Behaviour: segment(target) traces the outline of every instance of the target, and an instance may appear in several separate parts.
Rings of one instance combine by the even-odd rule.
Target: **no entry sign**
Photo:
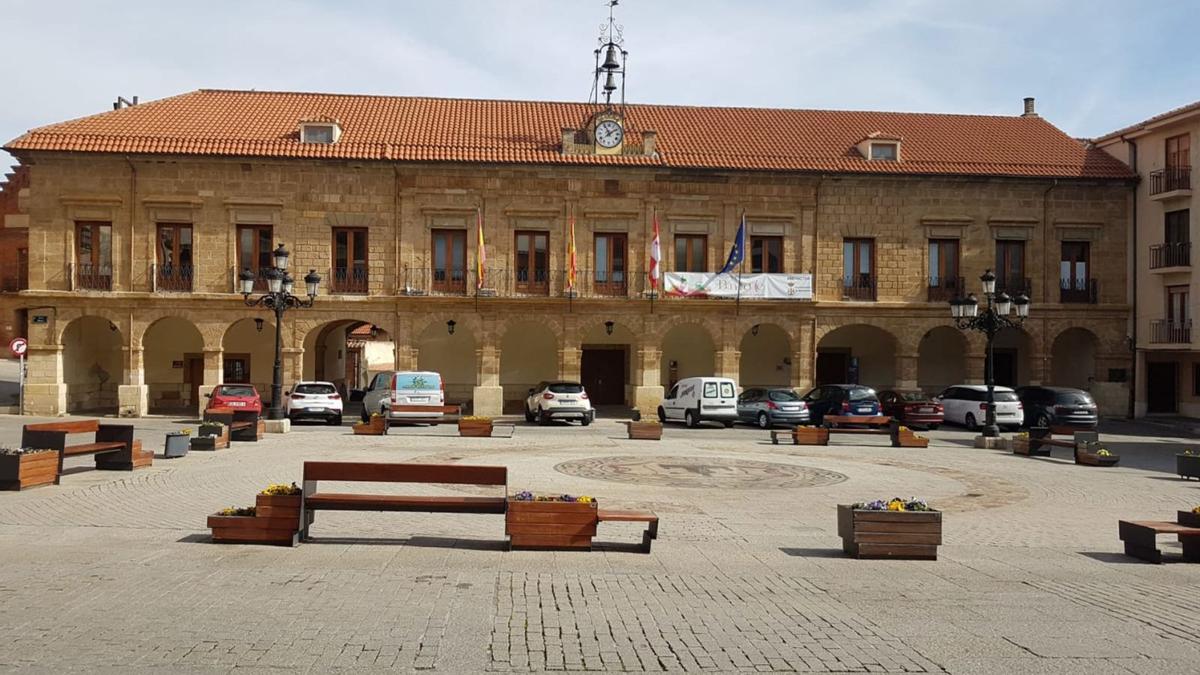
[[[10,351],[14,357],[21,357],[27,352],[27,339],[19,337],[11,340],[9,346]]]

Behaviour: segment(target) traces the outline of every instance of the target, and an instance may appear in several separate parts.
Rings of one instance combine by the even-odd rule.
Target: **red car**
[[[237,411],[252,411],[262,415],[262,402],[260,396],[253,385],[245,384],[223,384],[216,386],[212,393],[207,395],[210,399],[205,409],[225,408]]]
[[[932,430],[937,428],[944,422],[944,409],[942,404],[934,400],[919,390],[912,389],[881,391],[878,395],[881,406],[881,413],[898,421],[903,425],[911,427],[922,427]]]

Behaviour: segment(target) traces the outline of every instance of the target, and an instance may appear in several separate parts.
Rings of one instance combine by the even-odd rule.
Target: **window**
[[[111,224],[106,222],[79,222],[76,226],[76,283],[79,288],[95,290],[112,290],[112,241]]]
[[[929,244],[929,259],[928,300],[933,301],[947,301],[960,295],[962,291],[962,281],[959,277],[959,241],[952,239],[930,239]]]
[[[996,263],[994,273],[997,277],[996,288],[997,292],[1003,291],[1014,297],[1021,294],[1029,294],[1029,285],[1024,277],[1025,241],[1000,240],[996,242]]]
[[[729,382],[721,382],[720,385],[721,398],[733,398],[735,395],[734,385]]]
[[[549,286],[549,236],[548,232],[518,231],[515,235],[515,254],[516,290],[530,293],[548,294]]]
[[[874,239],[845,239],[843,246],[843,296],[850,299],[863,300],[875,300],[874,249]]]
[[[704,398],[716,398],[718,393],[718,384],[715,382],[705,382],[703,388],[703,394]]]
[[[751,267],[753,273],[782,273],[783,269],[782,262],[782,237],[776,236],[751,236]]]
[[[703,272],[707,271],[706,253],[707,249],[707,237],[703,235],[675,235],[675,272]]]
[[[627,240],[625,234],[596,234],[594,244],[595,265],[594,274],[594,291],[600,295],[622,296],[626,295],[626,268]]]
[[[875,161],[879,160],[886,161],[896,161],[898,157],[898,145],[894,143],[872,143],[870,146],[870,160]]]
[[[307,124],[301,126],[301,139],[303,143],[324,144],[330,144],[335,143],[339,135],[336,126],[331,124]]]
[[[1167,138],[1165,142],[1165,149],[1166,165],[1167,169],[1173,169],[1190,168],[1190,134],[1184,134]]]
[[[1089,264],[1090,246],[1089,242],[1077,242],[1063,241],[1061,247],[1060,276],[1061,302],[1088,302],[1092,301],[1090,273]]]
[[[368,292],[368,237],[366,228],[333,228],[333,277],[330,289],[335,292],[364,294]]]
[[[223,360],[224,362],[224,381],[231,383],[249,383],[250,370],[249,363],[249,356],[243,355],[225,355]]]
[[[1190,241],[1190,209],[1184,209],[1164,213],[1164,242],[1168,244],[1182,244]]]
[[[254,274],[256,279],[254,287],[256,291],[265,291],[267,287],[265,274],[267,270],[273,267],[272,250],[273,231],[270,226],[253,226],[243,225],[238,227],[238,265],[239,271],[248,269]]]
[[[158,274],[156,283],[158,289],[172,291],[191,291],[193,274],[192,239],[192,225],[160,224],[158,228],[157,249]]]
[[[1170,286],[1166,288],[1167,298],[1167,318],[1169,323],[1179,325],[1185,324],[1188,320],[1189,316],[1189,286]]]
[[[432,290],[447,293],[464,293],[466,288],[466,230],[446,230],[432,230]]]

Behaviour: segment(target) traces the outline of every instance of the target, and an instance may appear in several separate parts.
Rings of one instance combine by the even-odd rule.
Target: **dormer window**
[[[882,143],[876,142],[870,144],[870,160],[875,161],[896,161],[898,158],[898,145],[895,143]]]
[[[897,162],[901,160],[900,153],[900,146],[903,138],[894,134],[876,131],[861,139],[856,146],[860,154],[869,161],[884,161]]]
[[[341,126],[335,119],[322,117],[306,120],[302,120],[300,124],[300,139],[302,143],[321,144],[333,144],[339,140],[341,133]]]

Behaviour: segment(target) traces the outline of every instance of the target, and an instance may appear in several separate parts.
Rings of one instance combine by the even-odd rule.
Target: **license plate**
[[[576,399],[560,399],[560,403],[571,404],[576,403]]]
[[[320,407],[311,407],[307,409],[307,410],[311,412],[326,412],[327,410],[326,408]]]
[[[858,408],[857,412],[861,413],[870,414],[873,412],[872,408],[868,407],[863,407],[865,408]]]
[[[232,407],[245,407],[247,404],[244,402],[236,401],[232,401],[228,403]]]
[[[409,402],[426,402],[430,399],[427,397],[419,397],[413,396],[415,397],[409,397]]]
[[[933,413],[934,409],[931,407],[921,407],[918,412],[925,413]]]

